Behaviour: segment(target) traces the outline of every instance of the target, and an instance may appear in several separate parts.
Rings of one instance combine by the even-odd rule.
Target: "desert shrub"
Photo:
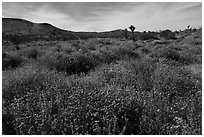
[[[67,46],[63,48],[63,52],[67,54],[69,54],[73,52],[75,52],[75,48],[70,46]]]
[[[24,55],[25,53],[25,57],[35,59],[37,59],[40,54],[39,48],[38,50],[36,47],[28,47],[30,48],[26,48],[24,52],[25,52]]]
[[[79,51],[79,53],[84,54],[88,53],[89,51],[89,49],[83,45],[83,47],[81,44]]]
[[[159,39],[157,37],[157,33],[149,32],[143,33],[145,32],[141,33],[138,35],[138,39],[141,40],[146,40],[155,39]]]
[[[186,37],[183,39],[182,40],[180,43],[181,44],[188,44],[192,46],[201,45],[202,45],[202,38],[194,38],[193,36],[189,36],[187,37]]]
[[[114,51],[113,51],[115,55],[119,58],[121,58],[125,56],[128,56],[130,58],[138,58],[139,56],[139,54],[131,49],[126,48],[122,47],[120,48],[119,48]]]
[[[78,73],[87,72],[91,69],[93,69],[97,64],[93,58],[91,56],[87,55],[84,54],[84,55],[78,53],[74,53],[70,55],[65,54],[61,53],[51,53],[46,55],[40,59],[41,64],[45,64],[48,68],[55,69],[58,71],[64,71],[68,73],[69,74],[74,74]]]
[[[100,52],[102,53],[102,62],[106,63],[110,63],[117,60],[117,57],[113,52],[105,50]]]
[[[167,29],[168,30],[161,31],[159,35],[161,36],[159,37],[162,37],[166,39],[176,39],[175,34],[175,33]]]
[[[89,50],[96,50],[96,46],[94,44],[90,43],[87,45],[86,45]]]
[[[160,48],[156,51],[154,51],[151,55],[151,57],[157,57],[157,58],[161,57],[171,60],[179,61],[179,53],[176,51],[167,47],[168,48],[163,47],[161,48]]]
[[[74,40],[76,41],[72,41],[71,46],[78,50],[79,48],[80,50],[80,41],[78,40]]]
[[[188,52],[195,55],[201,56],[202,54],[202,46],[197,46],[191,47],[190,45],[187,47],[185,47],[186,52]]]
[[[5,70],[15,68],[22,65],[24,61],[24,59],[18,55],[18,54],[14,52],[15,53],[9,53],[5,56],[4,57],[3,59],[2,57],[2,69]]]
[[[192,54],[188,52],[183,51],[181,52],[177,50],[174,49],[176,48],[164,47],[162,48],[158,49],[160,50],[154,51],[151,55],[151,57],[162,58],[164,58],[168,60],[175,61],[179,63],[188,65],[189,64],[196,63],[194,62],[198,60],[199,59],[195,56],[196,55],[192,56],[194,54]]]
[[[179,62],[183,63],[181,64],[186,64],[187,65],[197,63],[201,63],[202,61],[201,57],[198,56],[198,55],[191,53],[187,51],[184,51],[180,53],[180,58]]]
[[[70,55],[73,57],[71,58],[74,58],[76,62],[73,63],[73,72],[75,69],[76,73],[84,72],[88,72],[91,68],[92,69],[99,64],[98,63],[98,62],[90,56],[87,54],[81,55],[83,54],[78,53]]]
[[[138,53],[132,49],[131,48],[119,47],[111,47],[110,49],[108,48],[104,48],[99,50],[100,54],[95,55],[95,57],[99,59],[101,62],[108,63],[114,62],[118,60],[129,59],[134,58],[138,58],[140,57],[139,53]]]
[[[149,54],[151,51],[146,48],[143,48],[141,49],[142,53],[147,54]]]
[[[7,53],[3,52],[2,53],[2,59],[4,59],[8,56]]]
[[[170,60],[180,61],[180,60],[179,56],[180,57],[179,53],[173,50],[169,49],[168,49],[165,51],[164,52],[160,57],[162,56],[163,57]]]
[[[57,47],[56,45],[52,51],[55,52],[62,52],[62,47],[59,45],[57,45]]]

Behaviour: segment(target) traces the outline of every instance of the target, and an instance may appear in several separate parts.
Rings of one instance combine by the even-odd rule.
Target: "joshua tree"
[[[122,34],[124,35],[127,40],[128,36],[128,30],[126,29],[124,30],[122,30]]]
[[[134,41],[134,33],[133,33],[135,29],[136,28],[132,25],[129,27],[132,32],[132,38]]]
[[[188,31],[190,29],[190,25],[188,25],[187,27]]]

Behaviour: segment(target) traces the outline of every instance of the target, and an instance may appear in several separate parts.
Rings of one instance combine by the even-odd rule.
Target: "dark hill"
[[[72,33],[58,28],[47,23],[34,23],[26,20],[15,18],[3,18],[2,21],[2,32],[5,34],[16,35],[54,35],[58,33],[68,33],[72,34]]]
[[[46,23],[34,23],[23,19],[13,18],[2,18],[2,30],[3,40],[8,40],[13,42],[14,43],[18,44],[18,43],[30,41],[42,39],[47,40],[57,40],[59,39],[64,40],[77,39],[77,37],[73,32],[65,30],[60,29],[50,24]]]
[[[46,23],[34,23],[23,19],[13,18],[2,18],[2,31],[4,35],[36,35],[53,36],[57,36],[62,35],[67,37],[70,39],[79,39],[77,38],[83,39],[100,37],[105,38],[119,38],[124,37],[121,29],[111,31],[101,32],[76,32],[64,30],[58,28],[50,24]],[[128,35],[131,36],[131,32],[128,31]],[[140,32],[134,32],[137,34]]]
[[[99,38],[124,38],[124,34],[123,34],[121,29],[113,30],[114,31],[98,32],[77,32],[65,30],[63,30],[52,25],[47,23],[34,23],[23,19],[13,18],[2,18],[2,30],[3,40],[8,40],[13,42],[14,43],[18,43],[36,40],[42,39],[45,40],[71,40],[78,39]],[[157,34],[158,33],[149,33],[142,35],[145,38],[140,38],[141,34],[144,34],[140,32],[134,32],[134,37],[137,39],[142,39],[147,38],[145,39],[155,38]],[[128,30],[127,33],[128,38],[132,38],[132,33]]]

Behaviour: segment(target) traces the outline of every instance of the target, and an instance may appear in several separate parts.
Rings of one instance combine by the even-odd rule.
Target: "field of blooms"
[[[202,135],[202,30],[198,29],[195,31],[186,31],[182,36],[172,40],[139,40],[135,41],[129,40],[109,38],[95,38],[84,40],[58,41],[35,41],[16,45],[8,41],[3,41],[2,55],[2,132],[6,135],[95,135],[183,135]]]

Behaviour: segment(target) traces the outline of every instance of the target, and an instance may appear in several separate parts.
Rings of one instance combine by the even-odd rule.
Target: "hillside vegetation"
[[[164,33],[157,37],[151,32],[143,33],[134,41],[129,39],[119,38],[92,38],[84,40],[35,40],[17,44],[3,38],[2,49],[2,132],[7,135],[78,135],[84,134],[99,135],[171,135],[179,134],[184,135],[202,135],[202,29],[196,29],[182,31],[177,33],[175,38],[170,38]]]

